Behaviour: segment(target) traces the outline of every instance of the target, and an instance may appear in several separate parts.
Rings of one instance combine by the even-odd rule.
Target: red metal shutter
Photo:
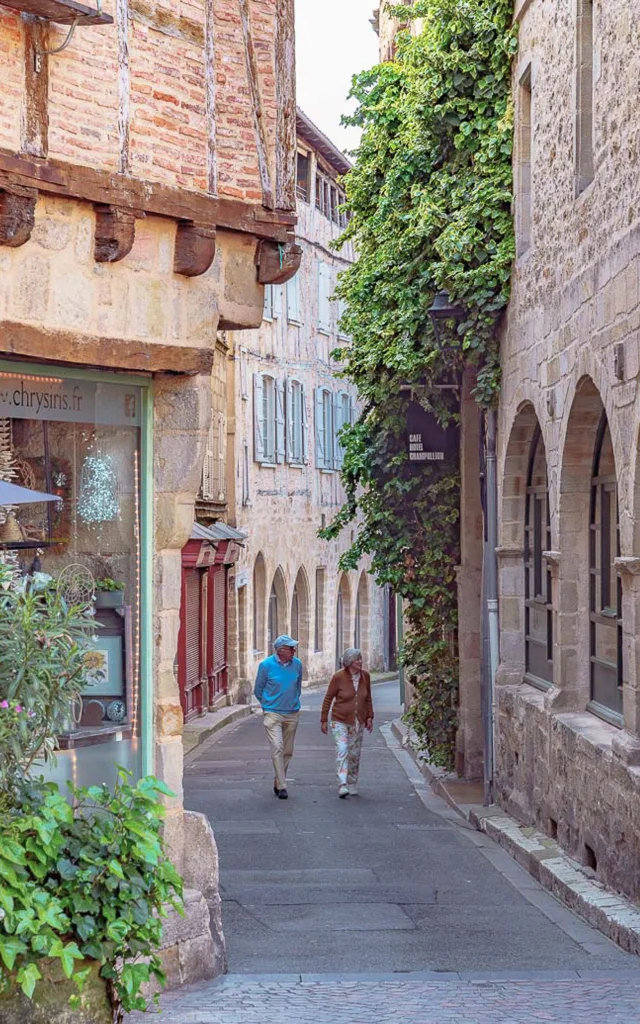
[[[201,626],[200,589],[200,573],[196,570],[186,570],[185,575],[185,586],[186,608],[185,620],[186,636],[186,690],[191,689],[200,682]]]
[[[213,634],[213,664],[214,672],[218,671],[226,664],[227,658],[226,613],[226,570],[222,565],[214,569],[213,576],[214,599]]]

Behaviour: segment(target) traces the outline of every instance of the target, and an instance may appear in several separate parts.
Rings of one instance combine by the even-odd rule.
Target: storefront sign
[[[444,428],[439,424],[434,415],[426,410],[418,402],[410,402],[407,413],[407,443],[410,463],[441,463],[457,456],[459,443],[458,428],[455,424]]]
[[[140,398],[140,388],[117,384],[32,375],[0,371],[0,416],[9,418],[99,424],[114,426],[139,426],[141,421]]]

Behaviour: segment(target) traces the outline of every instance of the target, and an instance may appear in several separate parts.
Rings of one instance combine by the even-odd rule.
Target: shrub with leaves
[[[129,772],[119,768],[117,784],[112,792],[106,785],[83,788],[70,787],[74,803],[65,801],[54,784],[33,783],[25,788],[22,806],[0,817],[0,980],[5,986],[15,982],[30,999],[41,976],[39,965],[45,959],[59,960],[64,974],[76,982],[79,994],[72,999],[80,1006],[82,988],[89,973],[85,960],[92,959],[101,965],[100,973],[108,985],[116,1022],[121,1022],[125,1011],[146,1009],[147,1002],[140,992],[141,986],[155,977],[162,985],[164,976],[157,952],[161,942],[162,920],[170,906],[182,913],[182,880],[164,853],[161,831],[164,809],[159,796],[171,794],[164,784],[150,776],[132,785]]]
[[[358,424],[343,429],[345,505],[323,536],[331,538],[353,519],[360,525],[355,544],[341,564],[352,569],[362,554],[371,554],[378,583],[388,583],[407,600],[409,622],[404,657],[416,693],[411,720],[434,762],[453,767],[456,724],[457,658],[454,640],[457,610],[454,568],[458,558],[459,472],[431,463],[409,464],[406,438],[407,388],[413,388],[424,406],[446,424],[457,412],[437,385],[458,376],[465,366],[476,367],[478,401],[487,406],[496,400],[499,384],[496,320],[508,301],[513,256],[511,62],[516,49],[512,0],[416,0],[412,7],[390,7],[404,20],[421,19],[416,33],[402,32],[398,38],[396,58],[356,77],[352,91],[360,106],[346,121],[363,129],[355,167],[345,179],[350,223],[338,244],[353,241],[359,260],[342,274],[337,293],[346,306],[340,327],[353,343],[336,353],[365,406]],[[436,336],[428,311],[436,293],[443,289],[466,311],[463,323]]]
[[[71,718],[73,704],[85,686],[83,661],[87,639],[96,629],[91,605],[69,605],[64,598],[46,579],[42,582],[23,578],[13,567],[0,563],[0,702],[7,702],[7,707],[0,706],[0,804],[30,772],[37,761],[51,759],[57,738]],[[15,729],[6,727],[17,705],[25,711],[14,720]]]

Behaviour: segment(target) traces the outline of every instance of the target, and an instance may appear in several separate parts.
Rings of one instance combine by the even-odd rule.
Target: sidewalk
[[[640,955],[640,907],[616,893],[605,888],[595,877],[594,872],[571,858],[554,840],[532,827],[522,824],[496,806],[483,807],[483,787],[481,783],[466,783],[427,763],[412,746],[410,732],[401,719],[392,722],[392,731],[402,748],[408,752],[434,792],[441,797],[466,820],[497,843],[546,890],[627,952]]]

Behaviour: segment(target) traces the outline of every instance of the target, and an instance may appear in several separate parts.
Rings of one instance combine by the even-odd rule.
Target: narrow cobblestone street
[[[163,997],[163,1019],[170,1024],[380,1024],[387,1021],[409,1024],[452,1021],[523,1024],[536,1021],[630,1022],[639,1019],[640,979],[637,962],[560,905],[489,839],[468,827],[420,782],[405,753],[394,747],[385,724],[396,716],[397,683],[375,686],[376,730],[365,741],[359,798],[337,800],[331,742],[319,733],[319,694],[305,695],[287,802],[273,800],[271,764],[260,718],[254,715],[193,754],[185,778],[187,805],[210,816],[219,846],[224,926],[228,945],[229,975],[218,982]]]

